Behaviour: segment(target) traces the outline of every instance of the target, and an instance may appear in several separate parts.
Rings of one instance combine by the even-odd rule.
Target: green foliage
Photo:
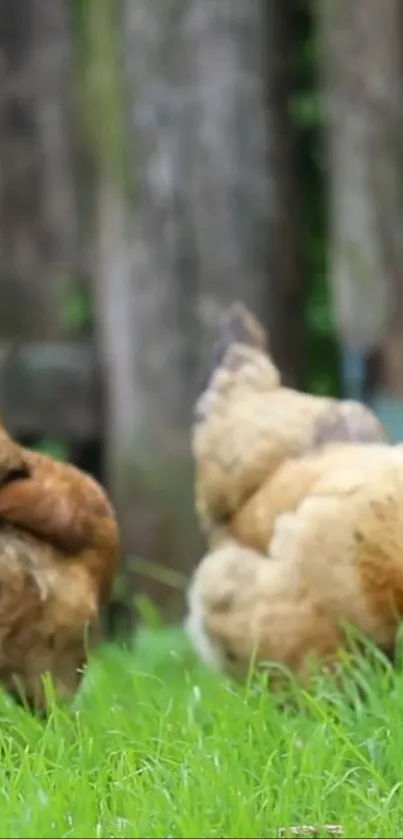
[[[149,629],[157,630],[163,628],[163,618],[161,612],[151,599],[145,595],[139,594],[135,599],[135,604],[136,611],[140,619],[141,623]]]
[[[43,438],[38,444],[31,447],[32,449],[46,454],[60,461],[68,461],[68,446],[59,439],[47,438]]]
[[[17,837],[184,837],[269,837],[316,834],[302,832],[303,825],[312,825],[319,836],[333,835],[325,825],[337,826],[345,837],[402,836],[403,827],[403,787],[401,776],[403,689],[402,675],[367,667],[351,679],[347,698],[337,692],[326,679],[319,680],[315,695],[308,696],[291,683],[284,697],[290,700],[283,711],[258,678],[241,687],[216,677],[195,660],[181,631],[140,631],[135,648],[105,647],[91,662],[81,693],[70,709],[54,709],[47,724],[42,724],[0,694],[1,784],[0,835],[6,839]]]
[[[296,72],[298,86],[290,102],[290,111],[298,131],[300,172],[303,212],[303,241],[308,277],[308,297],[306,311],[306,336],[307,378],[306,385],[312,392],[339,395],[341,390],[339,371],[338,346],[333,320],[327,275],[327,247],[325,177],[323,162],[323,151],[321,134],[322,126],[322,117],[318,87],[317,54],[312,6],[309,0],[295,0],[295,20],[298,44],[298,53],[296,57]]]
[[[81,285],[75,284],[72,282],[66,286],[66,292],[62,307],[62,318],[65,328],[70,332],[83,333],[91,323],[93,315],[92,306],[92,300],[88,289],[86,289]]]

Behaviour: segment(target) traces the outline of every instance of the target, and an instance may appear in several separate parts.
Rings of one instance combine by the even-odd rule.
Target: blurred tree
[[[170,2],[116,4],[113,0],[77,0],[76,17],[78,89],[87,164],[91,165],[89,222],[93,232],[92,265],[96,333],[105,376],[106,394],[106,470],[108,485],[119,512],[128,571],[138,555],[175,566],[189,557],[187,531],[195,539],[195,523],[187,527],[193,509],[190,487],[189,428],[191,398],[189,392],[192,375],[192,309],[191,264],[185,276],[186,243],[180,205],[180,182],[170,168],[180,160],[175,144],[180,132],[177,110],[159,99],[159,86],[176,89],[169,58],[175,55],[165,24],[169,18]],[[155,598],[168,592],[156,583],[149,581],[143,585]]]
[[[74,177],[71,135],[71,58],[67,8],[63,0],[0,0],[0,253],[0,288],[2,303],[0,321],[2,336],[21,334],[44,339],[58,335],[63,327],[62,306],[69,284],[77,271],[77,240]]]
[[[103,370],[106,390],[107,478],[111,492],[116,495],[120,488],[119,465],[124,458],[127,441],[136,426],[136,358],[132,326],[132,278],[129,261],[128,195],[125,183],[125,140],[123,122],[123,104],[122,69],[119,55],[120,35],[117,7],[111,0],[77,0],[75,7],[76,62],[77,80],[76,88],[81,128],[81,159],[84,187],[80,191],[84,227],[92,245],[87,250],[87,264],[91,274],[95,313],[95,336]]]
[[[317,3],[317,10],[329,185],[329,268],[336,325],[343,348],[345,385],[351,395],[363,396],[364,361],[375,354],[380,362],[373,385],[401,398],[403,394],[403,281],[402,125],[403,105],[402,46],[402,7],[398,0],[354,0],[325,0]],[[381,405],[375,395],[375,406],[381,410],[382,417],[390,426],[392,403]]]
[[[244,300],[270,327],[273,351],[288,381],[300,381],[302,362],[303,299],[293,133],[288,106],[292,74],[290,35],[283,6],[274,1],[238,0],[126,0],[120,5],[111,0],[76,0],[82,125],[93,170],[93,271],[97,335],[106,373],[107,395],[107,452],[109,484],[120,514],[125,545],[130,555],[141,555],[178,568],[188,567],[198,556],[200,542],[194,517],[189,435],[193,402],[222,310],[237,297]],[[155,596],[163,590],[150,581],[146,589]]]

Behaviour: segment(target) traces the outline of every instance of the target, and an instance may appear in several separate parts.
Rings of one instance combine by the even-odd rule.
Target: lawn
[[[348,702],[322,682],[314,699],[294,691],[295,704],[282,711],[259,683],[236,687],[207,672],[193,657],[181,632],[142,630],[132,651],[107,647],[92,661],[83,691],[69,711],[55,710],[45,726],[2,697],[0,703],[3,760],[1,764],[0,837],[267,837],[291,834],[290,827],[317,826],[319,836],[330,835],[323,825],[341,826],[346,837],[403,837],[403,674],[394,677],[377,669],[362,674],[370,689],[365,702],[354,687]]]

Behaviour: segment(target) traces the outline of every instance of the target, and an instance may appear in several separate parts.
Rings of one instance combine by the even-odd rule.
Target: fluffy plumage
[[[51,676],[57,696],[62,699],[70,699],[79,685],[87,659],[88,644],[97,637],[100,605],[110,592],[116,568],[119,544],[119,532],[115,514],[105,492],[94,479],[72,466],[20,446],[11,439],[4,429],[0,428],[0,682],[14,695],[22,694],[28,705],[39,711],[45,711],[47,705],[42,676],[47,673]]]
[[[307,395],[281,386],[280,376],[268,353],[261,327],[242,306],[233,306],[225,320],[205,388],[196,406],[192,440],[195,463],[197,512],[210,549],[196,569],[189,589],[187,628],[198,652],[209,664],[243,676],[253,658],[280,662],[302,678],[310,676],[313,662],[334,661],[340,648],[348,643],[342,625],[350,624],[385,650],[392,650],[403,608],[403,447],[389,445],[379,422],[369,409],[359,403]]]

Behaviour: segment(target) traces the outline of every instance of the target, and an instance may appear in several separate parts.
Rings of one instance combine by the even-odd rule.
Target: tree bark
[[[194,537],[196,526],[186,526],[193,512],[190,472],[189,429],[191,399],[188,394],[192,360],[191,337],[192,288],[185,270],[186,245],[180,177],[175,177],[181,154],[175,145],[178,137],[178,108],[170,118],[160,88],[170,96],[184,84],[182,74],[176,82],[175,54],[165,46],[170,3],[126,2],[118,7],[113,0],[89,0],[79,26],[78,65],[82,89],[81,109],[85,150],[93,170],[91,189],[92,269],[97,342],[104,372],[106,430],[105,434],[107,483],[118,511],[122,535],[123,576],[115,594],[126,599],[141,583],[132,566],[137,555],[167,565],[179,565],[189,559],[188,531]],[[171,601],[166,588],[143,577],[141,588],[161,602]],[[130,115],[124,124],[126,107]]]
[[[75,197],[71,137],[71,119],[70,106],[72,89],[69,23],[66,4],[61,0],[22,0],[16,4],[11,0],[0,0],[0,285],[2,304],[0,323],[3,336],[21,334],[31,338],[57,337],[64,328],[62,308],[63,296],[77,269],[77,235],[75,223]]]
[[[134,365],[136,418],[126,436],[131,453],[131,477],[126,480],[125,518],[132,553],[178,568],[193,565],[199,546],[193,508],[190,449],[190,429],[193,389],[197,360],[197,324],[195,314],[195,260],[187,191],[187,121],[190,115],[188,88],[181,30],[185,3],[181,0],[139,0],[135,3],[126,0],[124,18],[125,65],[131,158],[132,210],[130,220],[131,294],[130,332]],[[160,584],[142,578],[143,590],[168,604],[177,599]]]

